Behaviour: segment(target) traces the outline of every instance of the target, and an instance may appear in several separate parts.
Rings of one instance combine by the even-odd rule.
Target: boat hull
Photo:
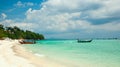
[[[91,40],[79,40],[76,42],[81,43],[88,43],[93,41]]]

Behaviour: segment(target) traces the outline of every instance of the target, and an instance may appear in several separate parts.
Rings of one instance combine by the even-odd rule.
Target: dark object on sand
[[[78,38],[77,42],[80,43],[88,43],[93,41],[91,40],[79,40]]]
[[[22,43],[20,44],[35,44],[36,43],[35,40],[23,40],[18,42]]]

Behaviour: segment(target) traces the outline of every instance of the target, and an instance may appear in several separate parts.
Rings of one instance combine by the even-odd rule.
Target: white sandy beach
[[[21,45],[20,47],[20,42],[19,44],[18,40],[0,40],[0,67],[67,67],[65,66],[64,66],[61,64],[56,63],[55,61],[51,61],[43,57],[39,57],[34,55],[34,54],[31,53],[26,51]]]
[[[4,41],[0,41],[0,67],[35,67],[35,65],[31,64],[31,62],[19,56],[15,55],[16,54],[13,50],[12,47],[16,44],[20,44],[16,41],[10,40],[12,41],[2,40]]]

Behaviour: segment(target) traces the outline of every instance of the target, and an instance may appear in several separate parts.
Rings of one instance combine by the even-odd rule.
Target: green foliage
[[[19,28],[15,26],[13,27],[8,27],[4,28],[4,26],[0,24],[0,38],[7,37],[14,39],[35,39],[36,40],[41,39],[39,40],[44,39],[44,36],[41,34],[40,34],[27,30],[26,31],[22,30]]]
[[[4,26],[0,24],[0,30],[4,29]]]
[[[0,29],[0,38],[4,37],[8,37],[7,36],[5,31]]]

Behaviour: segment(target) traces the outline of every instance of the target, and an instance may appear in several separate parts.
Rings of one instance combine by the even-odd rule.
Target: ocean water
[[[37,55],[46,57],[56,61],[57,62],[65,65],[69,67],[120,67],[120,40],[93,40],[92,42],[88,43],[77,43],[77,40],[40,40],[35,42],[38,42],[35,44],[27,45],[23,45],[27,50],[31,51],[35,54],[37,54]]]

